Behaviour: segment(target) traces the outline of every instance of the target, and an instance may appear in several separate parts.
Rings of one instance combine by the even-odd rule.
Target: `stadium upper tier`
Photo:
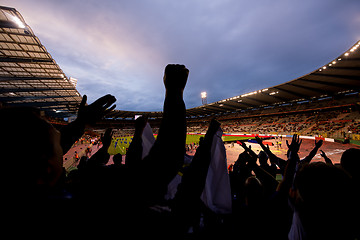
[[[20,106],[36,106],[50,116],[63,118],[76,113],[81,97],[71,80],[67,77],[41,43],[16,9],[0,6],[0,101],[1,105]],[[359,92],[360,86],[360,40],[341,55],[322,67],[317,69],[310,73],[285,83],[211,103],[193,108],[187,109],[187,118],[193,118],[238,112],[254,109],[265,108],[329,97],[339,96],[345,93]],[[134,119],[134,115],[147,115],[151,118],[157,119],[162,117],[162,112],[147,112],[114,110],[106,117],[110,119]]]
[[[18,106],[32,106],[37,107],[44,111],[48,116],[64,117],[76,113],[81,100],[80,94],[45,48],[34,34],[30,27],[25,22],[19,12],[14,9],[0,6],[0,101],[3,105]]]

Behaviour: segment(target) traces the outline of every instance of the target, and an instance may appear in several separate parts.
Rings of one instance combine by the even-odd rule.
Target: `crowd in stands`
[[[360,134],[360,124],[357,120],[356,122],[354,122],[349,125],[347,130],[352,133],[356,134]]]
[[[321,100],[286,106],[281,106],[262,109],[250,110],[213,116],[204,116],[193,119],[187,119],[187,132],[196,133],[205,133],[211,119],[215,117],[222,124],[222,128],[225,133],[244,134],[260,134],[289,135],[296,134],[308,136],[319,136],[331,138],[351,138],[355,134],[360,134],[360,132],[357,127],[357,123],[360,118],[360,114],[356,102],[360,100],[358,95],[350,95],[337,99],[331,99]],[[120,137],[133,136],[135,129],[133,125],[128,123],[123,123],[124,127],[116,129],[114,136]],[[158,122],[151,122],[154,134],[158,133]]]
[[[218,120],[221,122],[224,132],[242,134],[260,134],[289,135],[296,134],[310,136],[316,136],[320,135],[325,137],[338,138],[344,138],[344,134],[358,134],[359,130],[357,129],[359,116],[358,111],[349,112],[343,109],[332,109],[334,110],[323,112],[304,112],[287,114],[273,115],[253,115],[249,117],[237,118]],[[193,121],[188,123],[188,132],[205,132],[208,122],[207,118],[202,121]]]
[[[220,202],[230,198],[225,210],[214,210],[205,204],[203,197],[204,187],[218,174],[212,164],[215,158],[219,160],[224,159],[213,153],[222,148],[215,140],[221,129],[238,128],[240,123],[213,120],[197,129],[206,132],[191,161],[185,153],[186,123],[186,112],[183,95],[189,72],[184,65],[167,65],[164,74],[165,96],[162,121],[155,142],[146,156],[141,155],[144,151],[142,135],[147,121],[145,117],[136,119],[133,140],[126,155],[125,164],[115,160],[113,165],[107,165],[109,158],[108,150],[112,137],[112,129],[107,129],[102,138],[102,147],[89,158],[82,158],[77,169],[67,175],[62,166],[62,157],[83,134],[86,126],[95,123],[115,107],[115,96],[107,95],[88,105],[86,95],[80,104],[77,119],[58,130],[40,116],[35,108],[0,108],[2,160],[1,169],[2,211],[4,235],[8,230],[13,238],[22,234],[27,237],[92,237],[128,239],[146,238],[151,239],[331,239],[359,239],[359,198],[360,181],[359,149],[351,149],[344,152],[339,166],[334,165],[323,151],[324,162],[311,163],[311,159],[321,147],[322,141],[315,141],[314,148],[305,159],[299,159],[298,153],[301,143],[298,135],[294,135],[291,142],[286,142],[288,149],[287,159],[279,159],[257,138],[263,150],[258,156],[245,143],[241,144],[245,151],[240,154],[231,171],[221,175],[229,184],[213,190],[213,198]],[[290,126],[274,115],[273,121],[266,119],[261,120],[261,127],[279,125],[283,128]],[[173,198],[165,198],[171,182],[181,176]],[[248,118],[245,127],[259,126]],[[281,182],[275,179],[278,167],[282,176]],[[230,190],[227,196],[222,195],[227,186]],[[305,116],[298,116],[306,122]]]

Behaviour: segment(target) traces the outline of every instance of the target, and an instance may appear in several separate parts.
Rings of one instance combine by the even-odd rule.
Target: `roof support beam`
[[[214,105],[216,104],[212,105],[205,105],[207,109],[208,108],[213,108],[213,109],[225,112],[226,111],[231,110],[235,107],[233,107],[225,102],[224,103],[220,103],[224,106]]]
[[[66,96],[62,95],[53,95],[51,96],[30,96],[12,97],[0,97],[0,101],[10,102],[15,101],[26,101],[30,100],[45,99],[59,98],[74,97],[79,97],[76,95],[70,95]]]
[[[218,112],[220,111],[212,109],[208,108],[207,109],[207,105],[204,105],[204,107],[198,108],[187,109],[186,112],[187,115],[191,115],[191,116],[195,115],[197,116],[206,114],[206,112],[216,113],[220,113]]]
[[[23,45],[38,46],[40,47],[43,46],[37,43],[21,42],[14,41],[0,40],[1,43],[3,43],[16,44],[21,45],[19,44]]]
[[[275,87],[271,87],[274,89],[278,89],[277,90],[285,92],[297,97],[298,98],[309,98],[310,96],[302,94],[289,90],[288,90],[281,88],[281,85],[279,85]]]
[[[290,100],[290,99],[278,96],[275,95],[277,94],[271,95],[270,95],[267,93],[262,92],[259,94],[263,95],[267,95],[265,96],[270,97],[277,100],[276,102],[282,101],[283,102],[291,101]],[[270,103],[268,104],[270,104],[274,103],[272,102]]]
[[[1,51],[6,51],[19,52],[34,53],[44,54],[48,54],[47,52],[43,51],[27,50],[17,49],[5,48],[1,48]]]
[[[356,71],[360,71],[360,68],[358,67],[341,67],[337,66],[333,68],[328,68],[335,71],[338,70],[347,70]]]
[[[302,78],[299,80],[315,83],[336,87],[345,88],[352,88],[359,89],[360,87],[360,81],[356,84],[341,83],[335,82],[324,81],[314,80]],[[351,79],[353,80],[360,80],[358,79]]]
[[[13,92],[11,93],[22,92],[36,92],[53,91],[78,91],[74,88],[0,88],[0,94],[2,93],[6,93]]]
[[[246,96],[245,98],[247,98],[251,100],[252,101],[259,102],[257,103],[264,104],[268,104],[271,102],[265,101],[264,101],[254,98],[250,96]]]
[[[323,73],[312,73],[312,74],[305,77],[309,77],[313,76],[320,77],[328,77],[338,79],[355,80],[359,81],[359,77],[358,76],[342,75],[329,74]],[[302,79],[304,78],[300,78],[298,79]]]
[[[8,103],[8,105],[14,106],[19,105],[27,107],[50,107],[54,106],[55,107],[59,105],[65,105],[68,107],[72,106],[79,107],[77,106],[81,103],[79,102],[71,101],[56,101],[52,102],[28,102],[12,103]]]
[[[25,30],[23,33],[19,32],[12,32],[0,31],[0,34],[14,35],[18,36],[31,37],[37,37],[33,35],[30,32]],[[1,20],[0,22],[0,28],[1,26]],[[18,42],[14,43],[17,44],[18,44]],[[16,28],[19,28],[16,26],[15,24]],[[39,46],[41,46],[40,44]]]
[[[6,77],[0,76],[0,82],[13,81],[30,81],[47,80],[64,80],[64,78],[47,77]]]
[[[256,107],[256,105],[244,102],[245,101],[238,102],[237,100],[236,104],[241,106],[242,105],[248,108],[249,107]],[[237,109],[239,109],[238,107]]]
[[[314,88],[303,85],[301,85],[293,83],[288,83],[288,85],[294,86],[300,88],[308,90],[314,92],[321,94],[326,94],[326,95],[330,94],[329,92],[324,90],[320,88]],[[302,78],[301,80],[303,80]]]
[[[23,63],[53,63],[53,60],[51,59],[41,59],[27,58],[23,58],[5,57],[0,57],[0,62],[6,62]]]

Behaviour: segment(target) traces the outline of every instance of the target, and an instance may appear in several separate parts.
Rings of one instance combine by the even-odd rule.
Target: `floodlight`
[[[207,93],[205,92],[201,92],[201,96],[202,102],[203,105],[207,104]]]

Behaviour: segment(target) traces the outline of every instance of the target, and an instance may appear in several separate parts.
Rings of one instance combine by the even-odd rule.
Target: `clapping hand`
[[[248,147],[245,143],[246,142],[238,141],[239,145],[242,146],[247,154],[248,157],[247,161],[250,167],[253,168],[257,166],[256,162],[257,160],[257,156],[255,152],[251,149],[251,146]]]
[[[292,140],[290,144],[289,144],[287,139],[286,142],[286,143],[290,151],[295,152],[293,153],[297,153],[299,151],[301,143],[302,143],[302,138],[300,141],[300,137],[296,134],[294,134]]]
[[[296,134],[294,134],[292,140],[290,144],[289,144],[287,139],[286,142],[286,143],[288,147],[288,157],[291,158],[291,156],[297,156],[296,159],[298,158],[298,152],[300,148],[301,142],[302,144],[302,138],[300,141],[300,137]]]
[[[87,95],[84,95],[78,110],[78,120],[86,124],[94,124],[94,123],[102,118],[116,107],[116,105],[112,105],[116,100],[117,99],[113,96],[109,94],[108,94],[104,96],[96,100],[96,101],[89,105],[86,104],[87,99]]]
[[[320,150],[320,154],[322,158],[323,157],[326,163],[329,164],[333,165],[332,160],[326,155],[324,151]]]

